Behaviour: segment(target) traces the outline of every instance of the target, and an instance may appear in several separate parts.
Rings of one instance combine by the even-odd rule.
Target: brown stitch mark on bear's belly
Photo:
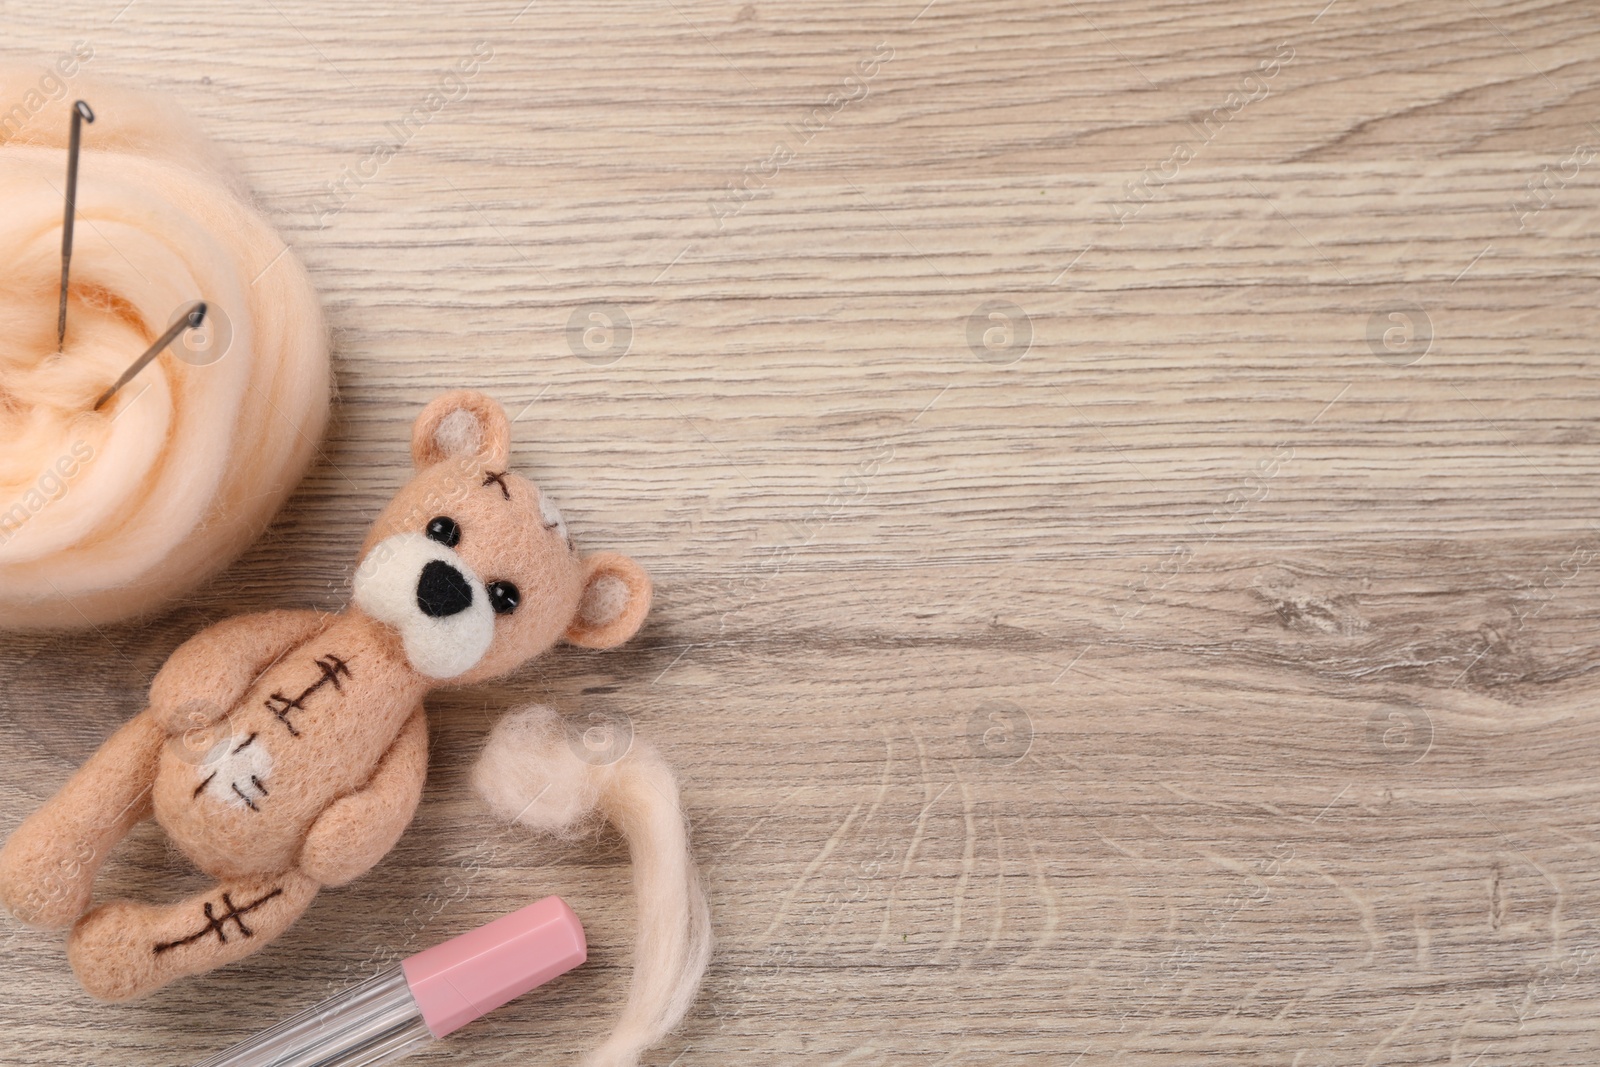
[[[272,793],[266,782],[272,775],[275,764],[273,749],[279,750],[280,760],[283,737],[275,732],[271,740],[263,739],[259,730],[254,730],[236,745],[231,730],[207,752],[197,769],[200,780],[193,790],[192,799],[197,804],[240,806],[259,815]],[[291,699],[276,689],[262,703],[279,721],[292,741],[303,737],[291,718],[293,713],[306,710],[308,699],[330,683],[335,692],[342,692],[341,678],[352,678],[348,662],[337,654],[328,653],[313,660],[321,672],[318,678],[300,690],[299,695]],[[236,721],[230,716],[229,725]]]
[[[330,653],[314,661],[321,671],[321,676],[302,690],[298,697],[291,699],[276,691],[266,699],[265,704],[280,721],[292,737],[300,737],[300,732],[291,720],[293,713],[304,709],[306,700],[320,689],[331,683],[336,691],[342,691],[340,677],[351,677],[347,662],[338,656]]]
[[[275,873],[293,866],[308,831],[331,802],[364,786],[416,707],[416,698],[387,665],[384,648],[356,634],[326,634],[289,653],[262,673],[227,717],[214,750],[198,760],[183,755],[182,746],[169,746],[163,755],[154,795],[157,820],[201,869],[222,879]]]

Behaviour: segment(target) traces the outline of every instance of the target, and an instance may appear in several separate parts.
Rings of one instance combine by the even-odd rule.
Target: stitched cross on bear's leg
[[[318,894],[318,884],[295,869],[262,878],[215,884],[204,891],[172,903],[153,905],[126,900],[109,900],[77,922],[68,938],[68,954],[73,968],[93,996],[108,1000],[128,1000],[184,976],[206,972],[254,953],[286,931]]]
[[[240,934],[247,938],[254,936],[254,932],[242,921],[244,916],[282,894],[282,887],[274,889],[252,902],[242,907],[235,906],[228,892],[221,893],[222,905],[227,909],[225,914],[216,916],[212,902],[205,902],[203,909],[207,922],[203,928],[193,934],[175,941],[159,943],[153,946],[153,952],[158,955],[175,948],[193,943],[215,933],[220,943],[227,944],[226,924],[231,921],[235,923]]]

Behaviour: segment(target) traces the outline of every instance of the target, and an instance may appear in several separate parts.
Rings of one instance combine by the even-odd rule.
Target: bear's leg
[[[77,920],[89,906],[95,876],[112,848],[151,811],[151,790],[166,733],[147,710],[123,726],[80,769],[52,799],[20,825],[0,851],[0,902],[26,924],[61,929]]]
[[[143,996],[179,978],[203,973],[253,954],[285,931],[306,909],[320,888],[315,881],[294,870],[277,876],[226,883],[174,905],[152,906],[121,900],[104,904],[79,921],[68,939],[68,958],[84,990],[100,1000],[123,1001]]]

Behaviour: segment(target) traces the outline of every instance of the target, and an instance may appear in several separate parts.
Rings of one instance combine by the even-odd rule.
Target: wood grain
[[[322,291],[336,333],[341,409],[320,461],[268,537],[211,587],[155,622],[53,639],[9,639],[0,653],[0,830],[9,830],[129,713],[167,652],[205,621],[248,609],[342,603],[364,526],[406,474],[407,425],[422,402],[449,385],[481,386],[517,414],[516,460],[561,500],[581,545],[630,552],[657,576],[660,604],[638,642],[613,654],[563,651],[502,684],[434,698],[431,782],[416,825],[379,871],[319,901],[289,937],[251,961],[131,1007],[94,1007],[77,994],[56,939],[1,925],[0,1057],[6,1064],[188,1064],[398,957],[550,892],[562,893],[588,922],[594,953],[587,970],[455,1037],[419,1062],[569,1063],[602,1032],[625,986],[632,910],[625,852],[614,838],[555,845],[486,824],[465,772],[501,709],[531,701],[630,718],[680,769],[720,943],[698,1010],[651,1064],[1593,1064],[1600,1055],[1600,797],[1594,774],[1600,524],[1594,360],[1600,12],[1573,2],[1081,2],[486,2],[420,5],[67,1],[5,8],[4,56],[47,59],[80,38],[94,43],[92,69],[171,91],[233,156]],[[493,55],[373,176],[348,179],[457,62],[485,46]],[[148,829],[114,861],[105,892],[172,893],[187,878]],[[623,309],[632,337],[598,353],[571,341],[594,308]]]

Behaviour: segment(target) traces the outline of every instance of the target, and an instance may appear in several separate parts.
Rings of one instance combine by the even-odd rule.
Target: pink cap
[[[551,896],[407,959],[401,964],[410,989],[432,1034],[440,1038],[586,961],[587,951],[585,932],[575,913],[559,897]]]

